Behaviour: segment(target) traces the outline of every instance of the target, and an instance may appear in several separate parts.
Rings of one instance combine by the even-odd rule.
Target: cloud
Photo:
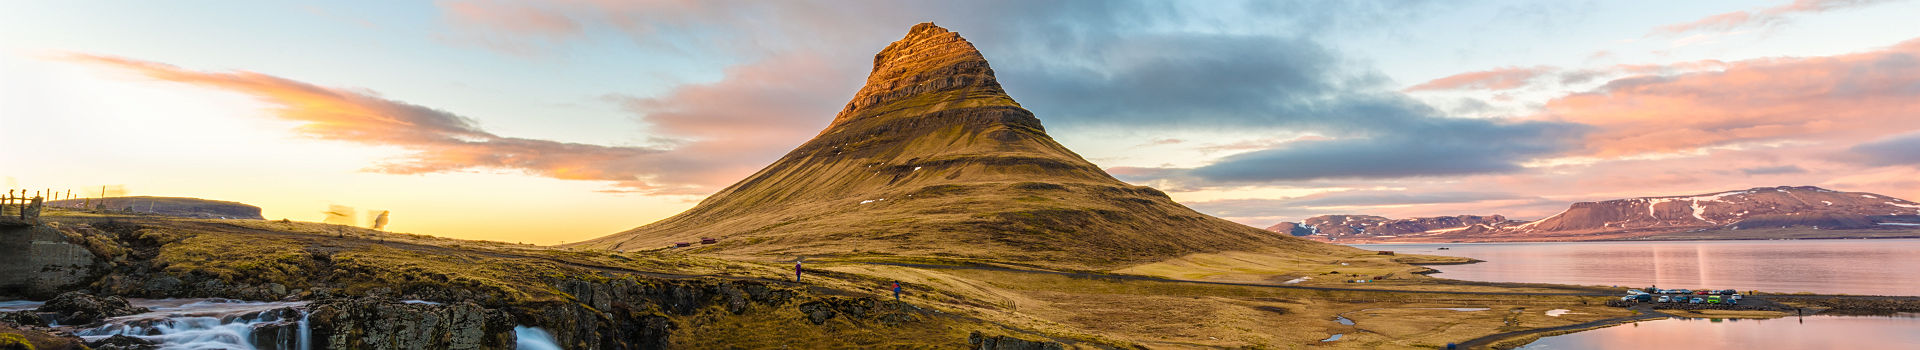
[[[1022,66],[1000,69],[1010,92],[1052,125],[1143,128],[1267,130],[1314,134],[1322,137],[1265,145],[1264,149],[1227,157],[1212,164],[1187,171],[1178,169],[1118,168],[1109,170],[1134,178],[1177,177],[1210,182],[1253,182],[1331,178],[1382,178],[1512,172],[1525,160],[1573,149],[1584,127],[1556,121],[1509,122],[1451,117],[1390,88],[1386,80],[1370,70],[1346,66],[1343,59],[1321,45],[1302,38],[1260,36],[1165,34],[1132,37],[1121,42],[1092,42],[1065,49],[1064,57],[1086,57],[1090,60],[1065,67]]]
[[[1740,169],[1740,172],[1747,175],[1766,175],[1789,174],[1797,174],[1809,172],[1807,170],[1796,165],[1783,165],[1779,166],[1775,166],[1746,168]]]
[[[666,154],[665,149],[595,145],[498,136],[481,129],[472,120],[448,112],[384,98],[372,92],[325,87],[254,72],[200,72],[160,63],[99,55],[71,54],[63,59],[129,70],[155,79],[214,88],[245,94],[277,106],[272,115],[286,120],[301,122],[296,131],[311,137],[371,145],[397,146],[413,153],[374,166],[368,170],[397,174],[417,174],[482,169],[517,170],[531,175],[568,180],[609,181],[620,187],[646,192],[712,187],[713,183],[669,176],[678,157]]]
[[[724,79],[713,83],[683,85],[662,96],[650,97],[611,95],[606,98],[635,115],[637,120],[678,145],[666,164],[675,171],[661,173],[658,179],[678,183],[704,183],[718,186],[746,177],[816,135],[859,87],[858,72],[847,72],[828,65],[821,57],[809,55],[787,55],[750,65],[737,66],[728,70]]]
[[[1920,132],[1911,132],[1904,134],[1891,136],[1856,145],[1848,149],[1854,154],[1860,156],[1860,160],[1866,164],[1878,166],[1901,165],[1911,165],[1920,166]]]
[[[1525,87],[1530,80],[1556,70],[1553,66],[1536,66],[1534,67],[1506,67],[1489,70],[1462,73],[1436,79],[1410,87],[1404,90],[1408,92],[1423,91],[1462,90],[1473,89],[1498,91],[1515,89]]]
[[[840,85],[866,72],[869,55],[915,22],[932,19],[963,34],[982,48],[1008,92],[1055,130],[1106,128],[1216,130],[1266,130],[1323,136],[1333,140],[1289,142],[1258,156],[1284,160],[1351,158],[1364,163],[1333,173],[1292,173],[1277,178],[1454,174],[1508,171],[1525,158],[1563,147],[1542,138],[1575,132],[1576,126],[1553,122],[1502,123],[1451,118],[1401,94],[1388,79],[1316,42],[1312,32],[1360,27],[1422,15],[1421,6],[1336,5],[1329,9],[1302,10],[1307,4],[1259,3],[1242,8],[1186,7],[1175,4],[1125,1],[973,2],[795,2],[647,2],[475,3],[480,6],[520,6],[570,20],[585,29],[610,29],[642,45],[666,45],[691,39],[710,49],[728,41],[743,44],[729,55],[759,57],[728,71],[778,71],[784,74],[731,74],[719,83],[686,87],[665,95],[622,100],[649,124],[694,128],[771,120],[775,117],[730,112],[709,105],[795,106],[798,101],[754,101],[761,98],[806,98],[842,103],[854,85]],[[1170,30],[1235,16],[1268,16],[1283,35]],[[1258,160],[1249,156],[1196,173],[1219,179],[1275,178],[1255,174]],[[521,33],[531,41],[558,32],[516,28],[514,23],[447,10],[449,16],[468,18],[468,25],[498,24],[478,29]],[[1401,165],[1409,160],[1393,147],[1441,147],[1423,159],[1452,156],[1456,161]],[[831,116],[831,110],[810,116],[816,105],[766,110],[809,120]],[[768,141],[758,152],[736,145],[743,154],[774,154],[788,133],[748,141]],[[803,57],[821,61],[802,71],[778,67]],[[1354,144],[1367,145],[1356,152],[1340,152]],[[848,86],[846,92],[819,87]],[[1365,139],[1393,143],[1384,147]],[[829,76],[795,76],[818,72]]]
[[[1797,0],[1788,4],[1750,11],[1736,11],[1713,15],[1690,22],[1659,27],[1647,35],[1677,35],[1697,31],[1727,31],[1744,27],[1760,27],[1773,26],[1787,23],[1792,15],[1807,13],[1817,13],[1832,10],[1867,6],[1891,1],[1889,0]]]
[[[1676,69],[1638,68],[1645,73],[1611,80],[1595,90],[1556,98],[1545,103],[1543,115],[1536,119],[1586,124],[1597,128],[1585,139],[1585,149],[1575,153],[1601,157],[1617,157],[1651,153],[1686,151],[1710,147],[1795,140],[1850,140],[1867,139],[1920,128],[1915,112],[1920,110],[1920,38],[1880,50],[1823,57],[1771,58],[1729,62],[1675,64]],[[1693,70],[1699,65],[1711,65],[1719,69]]]

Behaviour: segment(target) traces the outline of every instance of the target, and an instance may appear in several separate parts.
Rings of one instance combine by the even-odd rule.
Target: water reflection
[[[1487,261],[1475,264],[1434,266],[1438,277],[1466,280],[1506,282],[1532,282],[1645,287],[1651,285],[1672,288],[1703,288],[1800,292],[1897,295],[1920,295],[1920,279],[1910,278],[1911,271],[1920,270],[1920,245],[1920,239],[1887,239],[1875,240],[1692,241],[1658,242],[1611,242],[1354,245],[1361,248],[1412,253],[1463,256]]]
[[[1725,349],[1920,349],[1920,317],[1907,316],[1881,317],[1844,316],[1808,316],[1774,319],[1669,319],[1644,322],[1631,326],[1618,326],[1564,335],[1543,338],[1519,349],[1540,350],[1625,349],[1677,349],[1700,350]]]

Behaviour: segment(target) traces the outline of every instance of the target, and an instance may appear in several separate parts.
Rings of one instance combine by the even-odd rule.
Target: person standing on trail
[[[795,269],[795,283],[799,283],[801,278],[802,264],[801,260],[796,260]]]
[[[892,284],[892,290],[897,303],[901,298],[902,287],[898,281],[894,281]]]

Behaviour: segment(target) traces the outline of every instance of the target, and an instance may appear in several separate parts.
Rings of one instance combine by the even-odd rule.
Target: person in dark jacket
[[[892,282],[892,290],[896,300],[896,302],[900,301],[902,289],[901,284],[897,281]]]

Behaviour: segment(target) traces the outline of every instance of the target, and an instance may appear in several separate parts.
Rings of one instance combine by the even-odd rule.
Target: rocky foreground
[[[155,326],[168,320],[138,320],[150,311],[129,305],[127,299],[208,298],[298,303],[293,306],[212,316],[247,328],[243,341],[264,349],[514,349],[517,327],[536,327],[552,334],[553,342],[566,349],[643,349],[700,346],[704,344],[816,344],[822,347],[917,346],[967,344],[971,333],[1006,334],[1006,328],[827,287],[831,279],[803,285],[775,278],[776,272],[695,258],[581,254],[486,242],[456,241],[319,224],[246,220],[198,220],[145,217],[52,216],[44,225],[0,232],[4,238],[22,238],[33,232],[57,232],[60,239],[40,242],[39,246],[64,246],[87,253],[88,259],[33,260],[56,278],[6,286],[0,295],[49,301],[35,309],[0,313],[0,331],[43,349],[74,348],[82,343],[95,348],[146,348],[164,337]],[[94,329],[145,329],[129,336],[79,338]],[[728,277],[695,277],[647,271],[715,272],[734,269]],[[991,343],[1007,344],[1021,341],[1009,338]]]

